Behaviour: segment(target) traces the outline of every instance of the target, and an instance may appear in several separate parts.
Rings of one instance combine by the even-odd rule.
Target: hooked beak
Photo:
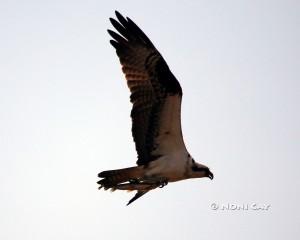
[[[212,180],[213,180],[214,176],[212,172],[209,171],[207,177]]]

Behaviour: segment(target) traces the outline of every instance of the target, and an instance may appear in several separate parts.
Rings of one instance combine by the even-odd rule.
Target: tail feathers
[[[98,177],[103,178],[97,182],[100,186],[99,189],[103,187],[106,189],[112,188],[121,183],[126,182],[133,179],[137,179],[141,177],[141,174],[142,172],[140,167],[130,167],[132,168],[127,168],[114,170],[110,170],[101,172],[98,174]]]
[[[97,177],[103,178],[96,182],[100,185],[99,189],[104,188],[105,190],[110,189],[113,191],[116,190],[123,190],[132,191],[136,190],[137,192],[135,195],[127,204],[128,205],[141,197],[148,192],[158,187],[161,183],[152,182],[144,181],[145,170],[144,170],[143,166],[138,166],[136,167],[127,168],[121,169],[104,171],[99,173]]]

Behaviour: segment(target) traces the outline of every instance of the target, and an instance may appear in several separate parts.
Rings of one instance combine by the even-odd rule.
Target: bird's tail
[[[136,190],[137,192],[133,198],[129,201],[127,205],[131,204],[133,202],[151,190],[155,189],[161,185],[161,181],[153,181],[144,179],[145,171],[143,166],[136,166],[138,167],[133,167],[121,169],[104,171],[99,173],[97,177],[103,178],[96,183],[100,184],[99,189],[104,188],[105,190],[110,189],[113,191],[116,190],[123,190],[132,191]]]
[[[142,167],[136,166],[138,167],[133,167],[121,169],[104,171],[99,173],[97,177],[103,178],[97,182],[100,186],[99,187],[100,190],[103,187],[105,190],[110,188],[115,189],[117,189],[118,184],[130,181],[138,180],[139,179],[143,176],[144,172]]]

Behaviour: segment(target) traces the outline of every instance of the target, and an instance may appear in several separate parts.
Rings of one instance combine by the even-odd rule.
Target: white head
[[[195,162],[195,161],[189,154],[189,174],[190,178],[198,178],[207,177],[211,179],[211,181],[214,177],[213,173],[212,173],[208,167],[202,164]]]

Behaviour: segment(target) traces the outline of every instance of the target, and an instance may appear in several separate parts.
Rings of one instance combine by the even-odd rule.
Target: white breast
[[[150,177],[153,176],[158,177],[167,178],[169,182],[172,182],[181,180],[185,178],[185,175],[188,164],[188,159],[187,155],[189,154],[187,152],[184,148],[184,151],[180,151],[174,152],[168,155],[165,155],[158,159],[150,163],[146,175]]]

